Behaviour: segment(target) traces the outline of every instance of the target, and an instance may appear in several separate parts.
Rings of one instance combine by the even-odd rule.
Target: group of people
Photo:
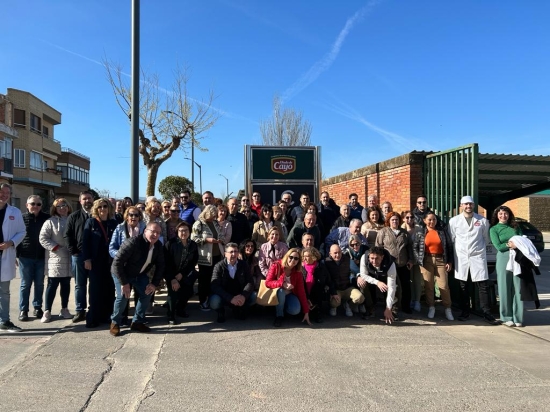
[[[21,279],[19,320],[24,322],[34,317],[48,323],[53,319],[52,306],[59,285],[61,298],[60,318],[71,318],[74,323],[84,321],[90,329],[106,323],[112,336],[119,336],[122,325],[138,332],[149,332],[146,317],[152,313],[156,291],[164,285],[167,290],[166,313],[168,323],[173,325],[188,317],[187,306],[197,283],[199,307],[204,311],[216,310],[218,323],[225,322],[228,308],[236,319],[244,319],[256,302],[266,304],[265,296],[271,296],[275,312],[274,327],[282,326],[285,314],[302,316],[303,323],[322,322],[325,314],[336,316],[340,307],[349,318],[355,313],[366,319],[376,317],[377,302],[383,302],[382,318],[389,323],[398,320],[402,313],[421,312],[420,298],[424,291],[428,318],[435,318],[435,287],[437,283],[446,318],[454,321],[447,273],[454,271],[454,276],[460,283],[460,321],[468,320],[471,308],[470,282],[477,283],[484,319],[491,324],[499,324],[490,311],[486,247],[491,240],[498,251],[496,266],[500,299],[500,320],[509,326],[523,326],[522,284],[507,265],[510,251],[527,250],[517,236],[521,234],[511,210],[504,205],[496,209],[490,222],[473,211],[475,204],[469,195],[460,200],[461,212],[445,225],[428,206],[426,196],[418,196],[415,209],[396,213],[388,201],[379,206],[377,196],[369,196],[367,208],[359,204],[357,193],[349,194],[349,204],[339,206],[323,191],[317,204],[312,202],[307,192],[300,195],[298,204],[294,205],[290,193],[285,192],[276,205],[262,203],[260,193],[230,199],[224,204],[209,191],[203,193],[201,206],[194,203],[188,190],[164,202],[152,197],[136,204],[128,197],[118,201],[105,198],[93,199],[91,192],[83,191],[79,197],[80,209],[73,212],[65,198],[55,199],[48,214],[44,213],[41,196],[33,195],[27,199],[25,215],[9,204],[12,188],[4,183],[0,188],[0,255],[0,330],[14,332],[21,331],[9,318],[9,282],[15,275],[17,256]],[[75,278],[75,313],[71,314],[68,308],[71,276]],[[133,292],[135,307],[133,318],[129,321],[129,302]],[[32,308],[29,304],[31,284],[35,286]],[[43,303],[45,275],[47,279],[46,297]],[[517,252],[523,257],[530,257],[529,253]]]

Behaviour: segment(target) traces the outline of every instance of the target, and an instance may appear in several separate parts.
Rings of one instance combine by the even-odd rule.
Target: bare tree
[[[312,131],[311,123],[303,118],[303,113],[290,108],[282,108],[279,96],[276,95],[273,100],[273,116],[269,119],[264,120],[260,122],[260,128],[263,144],[269,146],[309,146],[311,143],[310,139]]]
[[[189,79],[186,68],[182,68],[178,65],[174,72],[174,80],[171,88],[167,90],[159,86],[159,79],[157,75],[141,71],[140,102],[139,152],[148,171],[146,191],[147,196],[154,195],[159,167],[179,148],[186,151],[193,146],[198,150],[207,151],[200,143],[202,133],[210,129],[220,117],[219,113],[211,107],[215,97],[211,90],[207,99],[203,101],[196,100],[188,96],[187,85]],[[128,78],[122,71],[120,65],[116,65],[104,60],[107,78],[112,88],[117,103],[127,117],[131,120],[131,89]]]

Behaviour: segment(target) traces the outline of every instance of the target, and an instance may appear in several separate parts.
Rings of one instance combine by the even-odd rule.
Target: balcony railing
[[[0,158],[0,167],[1,165],[0,171],[9,174],[13,174],[13,160],[8,158]]]
[[[87,156],[83,155],[83,154],[76,151],[72,149],[66,147],[62,147],[62,152],[65,152],[73,154],[81,157],[89,161],[91,159]]]

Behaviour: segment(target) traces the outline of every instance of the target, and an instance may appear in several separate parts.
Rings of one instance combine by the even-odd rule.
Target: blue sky
[[[322,172],[326,178],[415,150],[444,150],[476,142],[482,153],[550,154],[550,24],[550,3],[541,1],[522,2],[510,1],[294,1],[213,0],[195,1],[141,0],[141,64],[146,71],[159,73],[161,87],[169,88],[177,62],[190,66],[189,96],[197,99],[206,98],[211,88],[217,96],[213,106],[225,113],[201,142],[209,151],[194,154],[203,171],[203,187],[218,196],[225,192],[226,182],[219,174],[228,176],[230,193],[244,187],[244,144],[260,144],[259,121],[270,116],[273,96],[280,93],[286,106],[301,110],[313,127],[312,144],[322,146]],[[28,91],[62,112],[62,122],[54,132],[62,144],[91,157],[91,187],[108,190],[119,197],[130,194],[129,125],[114,98],[100,62],[104,56],[121,64],[126,72],[130,72],[131,1],[75,1],[3,0],[2,5],[3,24],[0,39],[0,94],[10,87]],[[189,155],[179,151],[161,167],[157,183],[168,174],[190,177]],[[145,193],[146,169],[140,168],[140,195]],[[198,189],[198,168],[194,173]]]

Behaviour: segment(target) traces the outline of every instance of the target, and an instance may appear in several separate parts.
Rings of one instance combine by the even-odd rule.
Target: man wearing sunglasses
[[[43,301],[44,287],[45,250],[39,242],[39,235],[44,222],[51,216],[41,211],[43,202],[40,196],[36,195],[32,195],[28,197],[26,205],[28,211],[23,215],[23,219],[26,229],[26,234],[22,241],[17,247],[17,256],[19,259],[19,268],[21,281],[19,307],[20,311],[19,318],[20,321],[28,321],[30,290],[34,282],[34,297],[32,303],[34,308],[33,313],[33,317],[41,319],[43,315],[42,305]]]
[[[427,205],[427,198],[424,194],[417,197],[416,206],[413,211],[416,226],[424,228],[425,226],[424,219],[431,210]],[[444,224],[440,217],[436,215],[437,219],[437,223],[436,228],[443,229],[445,225]]]
[[[15,276],[16,247],[23,239],[25,235],[25,227],[20,210],[14,206],[8,205],[12,194],[12,190],[9,184],[4,183],[0,185],[0,289],[0,332],[20,332],[22,329],[14,325],[10,320],[9,310],[10,308],[10,282]]]
[[[185,189],[180,194],[180,213],[179,217],[191,226],[197,221],[201,212],[200,208],[192,202],[190,198],[191,194],[189,190]]]

